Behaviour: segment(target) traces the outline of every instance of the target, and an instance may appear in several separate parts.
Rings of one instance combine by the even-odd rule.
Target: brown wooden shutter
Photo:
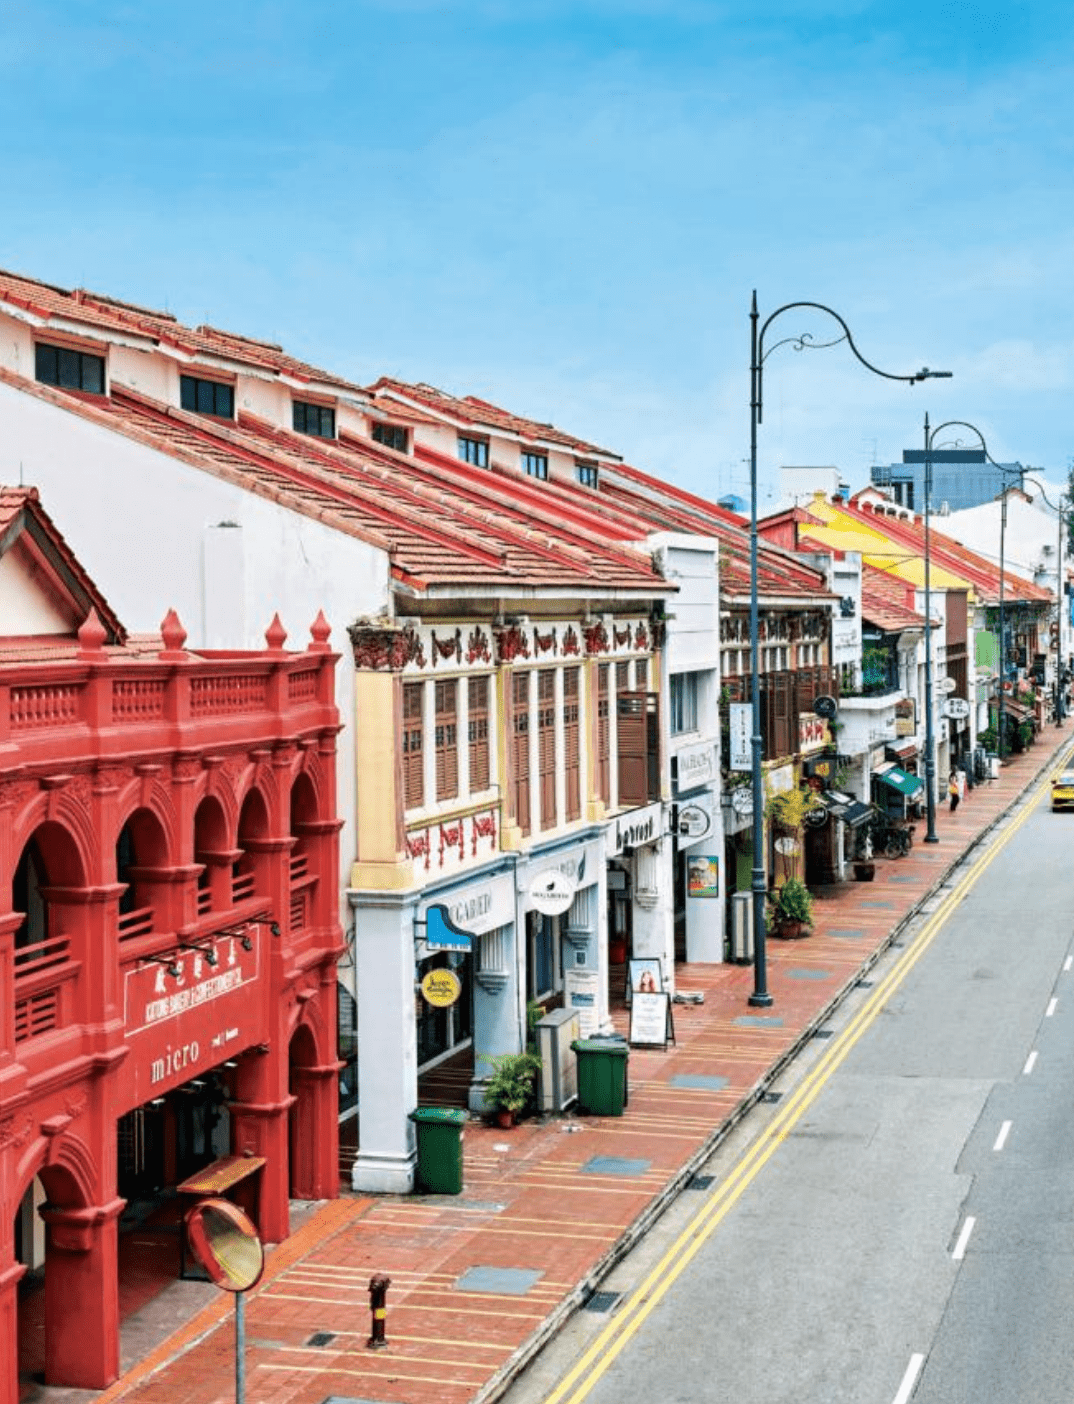
[[[404,788],[404,803],[406,809],[419,808],[424,802],[423,765],[423,703],[424,685],[420,683],[408,683],[403,685],[403,733],[402,737]]]
[[[489,678],[485,676],[468,679],[469,784],[471,793],[478,793],[488,788],[490,783],[489,738]]]
[[[647,803],[648,787],[648,747],[646,694],[642,692],[619,693],[616,700],[618,759],[618,802],[620,806],[639,806]]]
[[[512,770],[511,784],[515,820],[522,834],[527,836],[530,832],[529,688],[528,673],[520,672],[511,677],[512,716],[511,723],[512,752],[511,756]]]
[[[555,735],[555,673],[552,669],[538,671],[538,734],[540,823],[542,830],[554,827],[556,822],[555,780],[556,768]]]
[[[571,821],[581,817],[580,751],[580,668],[573,667],[564,669],[563,678],[564,700],[564,759],[566,783],[566,820]]]
[[[436,791],[438,801],[458,797],[457,694],[457,681],[453,680],[435,683],[435,733]]]
[[[610,676],[610,664],[600,664],[597,669],[597,717],[596,740],[596,788],[598,797],[606,804],[610,804],[610,698],[609,692]]]

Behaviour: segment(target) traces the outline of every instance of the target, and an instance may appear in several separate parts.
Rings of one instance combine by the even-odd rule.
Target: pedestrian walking
[[[950,805],[950,810],[953,814],[957,809],[961,798],[957,776],[955,772],[952,772],[949,781],[948,790]]]

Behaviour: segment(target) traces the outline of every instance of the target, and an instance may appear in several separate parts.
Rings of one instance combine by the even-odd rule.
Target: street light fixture
[[[926,653],[925,668],[926,752],[925,757],[927,829],[925,843],[939,842],[935,827],[936,809],[935,782],[935,742],[933,714],[930,525],[932,479],[932,456],[937,437],[942,431],[953,428],[967,429],[976,435],[985,459],[1003,474],[1014,474],[1020,471],[997,463],[989,453],[984,436],[976,426],[966,421],[951,420],[931,428],[926,412],[924,424],[924,496]],[[1008,487],[1005,481],[1002,492],[999,573],[999,687],[997,745],[998,753],[1001,757],[1004,720],[1004,634],[1005,537]]]
[[[751,505],[750,528],[750,637],[752,684],[751,688],[752,706],[751,767],[753,802],[753,860],[751,884],[754,942],[754,989],[749,998],[750,1006],[771,1007],[772,997],[767,988],[764,909],[766,892],[763,856],[762,741],[760,726],[757,490],[757,430],[763,414],[763,367],[768,354],[785,344],[792,344],[795,350],[818,349],[833,346],[845,341],[856,358],[867,370],[883,378],[911,384],[933,378],[950,378],[951,372],[924,369],[909,375],[892,374],[876,367],[860,353],[844,319],[827,305],[809,301],[792,302],[779,307],[760,324],[755,289],[751,307],[751,425],[750,470]],[[798,309],[820,311],[833,318],[842,330],[842,334],[827,342],[815,342],[809,333],[784,338],[765,351],[764,338],[769,326],[784,313]]]

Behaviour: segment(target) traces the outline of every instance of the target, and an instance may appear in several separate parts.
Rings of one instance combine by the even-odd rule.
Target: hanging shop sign
[[[749,786],[741,786],[731,790],[731,806],[734,813],[740,817],[751,817],[753,812],[753,791]]]
[[[707,808],[697,804],[679,805],[676,830],[680,838],[692,843],[705,837],[711,832],[713,825],[713,816]]]
[[[968,718],[970,712],[970,704],[966,699],[954,696],[946,698],[943,704],[942,711],[946,718],[957,720]]]
[[[939,691],[946,694],[953,693],[957,686],[956,678],[946,676],[938,680],[937,686]]]
[[[751,745],[752,715],[752,703],[731,703],[729,707],[730,725],[730,749],[729,766],[732,771],[747,771],[751,769],[752,760]]]
[[[532,879],[528,891],[529,905],[542,914],[550,916],[562,914],[570,908],[577,890],[576,881],[558,868],[550,868],[540,872]]]
[[[451,969],[439,968],[427,972],[421,982],[422,995],[428,1004],[436,1008],[447,1008],[454,1004],[462,993],[462,984],[458,976]]]
[[[824,748],[831,740],[828,723],[822,716],[811,713],[800,713],[798,718],[799,750],[800,755],[806,755]]]
[[[829,695],[821,695],[814,698],[813,710],[817,717],[827,720],[832,720],[837,716],[838,707],[836,699]]]

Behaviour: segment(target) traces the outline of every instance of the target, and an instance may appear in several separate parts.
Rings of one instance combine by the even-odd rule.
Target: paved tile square
[[[524,1296],[544,1274],[538,1270],[483,1266],[475,1266],[463,1273],[453,1285],[457,1291]]]
[[[729,1078],[725,1076],[693,1074],[676,1074],[669,1078],[669,1085],[673,1087],[700,1090],[718,1091],[727,1086],[729,1082]]]
[[[630,1177],[644,1175],[652,1163],[650,1159],[630,1159],[613,1156],[595,1156],[581,1167],[581,1173]]]

